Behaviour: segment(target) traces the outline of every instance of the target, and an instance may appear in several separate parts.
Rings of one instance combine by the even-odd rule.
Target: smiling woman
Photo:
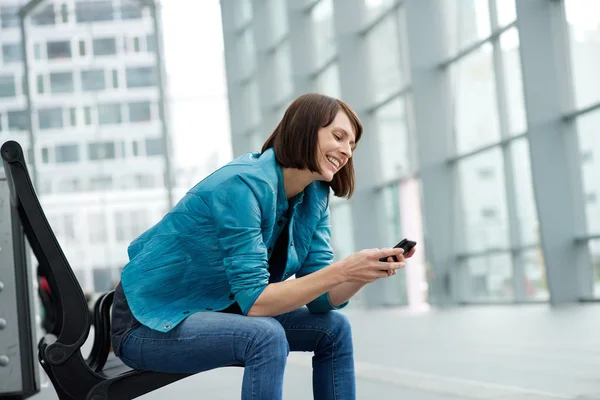
[[[343,307],[366,284],[392,275],[405,264],[402,249],[363,250],[335,263],[330,241],[329,196],[331,188],[337,197],[350,197],[354,189],[352,154],[362,135],[362,126],[355,112],[344,101],[312,93],[301,96],[292,103],[260,152],[245,154],[219,169],[192,188],[163,219],[132,242],[128,250],[130,260],[123,270],[120,283],[116,288],[113,308],[112,341],[115,352],[131,368],[164,372],[196,372],[237,364],[245,366],[242,398],[281,398],[285,363],[289,351],[314,351],[313,376],[315,398],[355,399],[355,382],[351,329],[346,317],[334,311]],[[381,262],[381,257],[390,260],[395,255],[399,261]],[[172,356],[166,359],[160,355],[168,351]]]

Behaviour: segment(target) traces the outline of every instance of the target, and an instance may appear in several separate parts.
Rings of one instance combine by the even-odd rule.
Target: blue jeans
[[[125,364],[135,369],[163,372],[196,373],[220,367],[235,365],[244,365],[244,376],[242,386],[242,400],[261,399],[276,400],[282,398],[284,370],[289,351],[315,352],[312,359],[313,373],[313,391],[314,399],[342,400],[355,399],[355,379],[352,338],[349,320],[342,314],[335,311],[314,315],[306,307],[294,311],[275,317],[250,317],[241,315],[213,312],[202,312],[191,315],[169,332],[165,333],[153,330],[142,325],[131,331],[121,344],[121,358]]]

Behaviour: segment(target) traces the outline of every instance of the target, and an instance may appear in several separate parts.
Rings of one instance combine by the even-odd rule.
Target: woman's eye
[[[340,139],[341,141],[341,136],[337,135],[334,134],[335,139],[339,141]]]

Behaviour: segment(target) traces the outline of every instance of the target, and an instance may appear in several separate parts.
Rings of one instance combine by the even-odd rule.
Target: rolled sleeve
[[[261,227],[262,215],[261,207],[256,194],[248,183],[238,176],[234,176],[213,191],[211,198],[211,206],[216,227],[216,232],[224,257],[223,262],[232,292],[244,315],[248,313],[253,304],[268,284],[269,279],[267,250],[263,240]]]
[[[320,270],[332,264],[334,258],[334,254],[330,244],[331,236],[331,232],[329,207],[327,206],[318,224],[311,241],[309,252],[301,268],[295,275],[299,278]],[[307,304],[308,309],[312,312],[316,313],[320,313],[343,308],[349,303],[348,301],[336,307],[331,304],[328,291]]]

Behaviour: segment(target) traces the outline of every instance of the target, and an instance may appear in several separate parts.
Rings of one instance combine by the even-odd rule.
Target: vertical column
[[[236,10],[237,0],[221,0],[221,12],[225,57],[225,64],[227,84],[232,148],[234,157],[238,156],[247,151],[251,147],[248,142],[248,138],[244,133],[245,119],[240,77],[240,64],[245,60],[239,60],[239,53],[237,47]]]
[[[519,32],[529,139],[534,191],[540,225],[541,241],[544,257],[551,305],[576,301],[582,296],[591,295],[592,287],[586,276],[591,276],[591,266],[584,246],[575,246],[574,238],[585,229],[585,217],[582,196],[577,137],[573,123],[563,121],[561,117],[564,111],[572,106],[572,83],[568,60],[570,56],[566,38],[568,34],[562,2],[550,2],[546,0],[516,1]]]
[[[375,188],[381,174],[379,162],[380,153],[377,138],[373,133],[374,124],[371,115],[366,111],[370,104],[370,74],[367,59],[368,55],[364,37],[360,32],[366,13],[364,0],[334,0],[334,21],[342,98],[357,111],[364,126],[364,134],[353,157],[356,175],[356,189],[351,202],[354,233],[355,250],[393,246],[386,234],[383,195]],[[400,300],[394,298],[394,282],[392,278],[377,281],[365,287],[363,291],[366,307],[372,307],[388,303],[396,303]]]
[[[311,83],[310,74],[315,64],[314,59],[314,37],[309,13],[306,11],[308,0],[286,1],[289,27],[289,35],[294,91],[295,97],[311,91]]]
[[[168,110],[170,108],[165,100],[165,75],[166,77],[163,52],[163,42],[162,27],[161,12],[154,0],[149,0],[147,2],[151,12],[153,24],[153,33],[155,37],[155,48],[156,64],[155,64],[159,97],[159,113],[162,131],[162,139],[164,151],[164,167],[165,187],[167,194],[167,204],[169,208],[173,208],[173,186],[175,181],[175,177],[172,172],[171,164],[172,146],[172,139],[170,133],[169,114]]]
[[[509,233],[509,243],[512,250],[511,257],[513,267],[512,274],[512,284],[515,301],[525,301],[527,298],[525,280],[524,260],[522,254],[522,243],[519,226],[520,222],[517,215],[517,206],[514,175],[514,169],[512,153],[512,146],[508,145],[503,150],[504,179],[505,179],[507,210]],[[509,116],[507,108],[507,95],[506,90],[507,84],[504,71],[503,62],[504,55],[500,44],[500,39],[493,41],[493,62],[494,72],[496,79],[496,95],[501,137],[504,139],[510,137],[509,126]],[[498,18],[496,4],[496,0],[489,0],[488,3],[490,14],[490,21],[492,29],[497,29],[498,23]]]
[[[454,169],[447,164],[449,153],[448,138],[452,136],[452,122],[450,92],[447,72],[438,67],[444,56],[443,8],[441,0],[407,0],[405,4],[409,53],[409,60],[412,82],[414,122],[418,139],[417,149],[420,167],[423,198],[423,220],[427,257],[431,264],[434,276],[429,282],[429,302],[440,305],[451,303],[458,298],[460,285],[455,266],[456,262],[454,248],[454,227],[456,211],[456,186],[454,176]],[[423,30],[423,26],[428,26],[428,30]]]
[[[277,84],[272,73],[273,69],[272,61],[273,49],[269,39],[271,36],[272,26],[266,0],[252,0],[253,22],[254,35],[255,39],[257,74],[261,107],[261,114],[262,118],[261,131],[264,141],[274,129],[278,121],[274,120],[272,111],[275,104],[275,92]]]

